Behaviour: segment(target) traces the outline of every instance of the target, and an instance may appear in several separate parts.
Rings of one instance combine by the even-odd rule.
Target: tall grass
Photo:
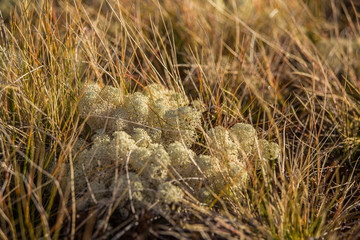
[[[115,1],[33,1],[27,0],[18,3],[1,25],[0,64],[0,238],[7,239],[72,238],[141,238],[251,238],[302,239],[315,238],[359,238],[359,156],[360,44],[359,5],[354,1],[216,0]],[[64,166],[71,165],[75,154],[72,150],[77,138],[86,134],[86,122],[78,116],[77,105],[83,93],[83,85],[91,81],[113,85],[125,93],[134,91],[152,82],[157,82],[184,93],[194,99],[200,98],[206,105],[208,118],[203,123],[228,127],[237,122],[247,122],[255,126],[262,137],[276,140],[282,148],[281,157],[274,162],[268,162],[262,170],[249,166],[250,181],[245,190],[231,190],[229,194],[219,194],[215,201],[199,207],[195,195],[185,198],[187,212],[158,215],[146,209],[122,222],[116,221],[116,214],[107,211],[105,207],[76,213],[76,183],[63,184],[66,175]],[[112,225],[112,231],[104,231],[106,225]]]

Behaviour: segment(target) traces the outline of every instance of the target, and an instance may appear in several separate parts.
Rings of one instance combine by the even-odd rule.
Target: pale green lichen
[[[261,155],[263,159],[269,160],[273,160],[277,159],[280,155],[280,149],[278,144],[274,142],[268,142],[268,141],[264,139],[260,139],[262,140],[259,140],[259,144],[261,151]]]
[[[167,166],[169,165],[170,161],[168,154],[165,150],[163,146],[159,144],[150,144],[148,148],[143,147],[139,147],[135,148],[131,155],[129,164],[131,168],[138,172],[143,176],[145,176],[152,182],[158,182],[162,180],[165,180],[168,176]]]
[[[89,83],[85,88],[84,94],[79,102],[78,106],[79,110],[81,116],[85,117],[89,117],[87,122],[92,130],[100,129],[105,127],[108,120],[112,115],[116,108],[121,105],[122,99],[122,94],[119,90],[109,86],[102,88],[97,84],[93,83]]]
[[[201,155],[196,159],[199,166],[204,173],[204,177],[205,182],[209,187],[215,191],[219,192],[227,188],[227,184],[231,184],[240,186],[244,186],[248,176],[244,162],[236,161],[231,161],[225,162],[218,159],[214,157],[207,155]]]
[[[169,155],[168,154],[163,146],[159,144],[152,144],[148,147],[151,152],[150,161],[152,165],[149,169],[150,174],[149,175],[151,179],[158,180],[160,181],[166,179],[168,176],[167,166],[169,165],[170,161]]]
[[[144,92],[144,96],[145,94],[153,103],[158,102],[166,103],[164,101],[167,103],[162,106],[167,106],[169,109],[178,108],[187,104],[187,102],[186,97],[179,93],[174,91],[172,91],[166,88],[162,85],[153,83],[147,86]]]
[[[150,109],[149,118],[149,124],[154,127],[161,127],[165,124],[164,117],[165,113],[171,109],[171,107],[168,100],[164,98],[162,98],[151,102],[150,106],[149,104]]]
[[[163,203],[167,204],[180,202],[184,195],[183,194],[182,190],[178,187],[169,182],[166,182],[159,185],[157,190],[156,197],[157,199],[162,201]]]
[[[103,182],[106,183],[110,182],[113,176],[112,171],[109,172],[109,166],[112,166],[116,160],[116,151],[114,147],[113,140],[106,134],[97,134],[92,137],[93,143],[89,149],[85,149],[78,154],[73,163],[74,165],[75,179],[77,183],[77,187],[80,189],[84,189],[87,184],[86,180],[90,182],[98,178],[102,178]]]
[[[150,160],[151,153],[152,154],[150,150],[148,148],[144,147],[137,147],[132,151],[129,164],[131,168],[143,175],[145,175],[149,176],[150,174],[149,172],[148,174],[149,165],[153,164],[155,163]]]
[[[91,189],[93,202],[103,197],[109,197],[109,192],[116,193],[115,198],[124,197],[119,206],[123,209],[128,201],[133,201],[134,206],[139,207],[144,204],[153,204],[157,200],[164,204],[177,203],[183,196],[183,191],[172,182],[181,182],[195,190],[201,188],[202,196],[210,196],[204,193],[213,191],[217,194],[233,186],[241,187],[246,185],[248,179],[247,164],[252,164],[251,159],[256,159],[255,155],[259,153],[264,161],[276,159],[281,154],[278,145],[264,140],[257,140],[256,131],[250,124],[238,123],[229,129],[219,126],[208,130],[206,135],[207,152],[198,155],[190,149],[197,141],[197,130],[201,130],[201,117],[205,106],[200,101],[196,101],[189,105],[186,97],[179,93],[168,89],[158,84],[152,84],[146,87],[143,92],[138,92],[123,97],[118,89],[108,86],[102,88],[96,84],[89,84],[86,89],[82,98],[79,103],[79,112],[82,117],[87,118],[87,122],[91,128],[93,136],[89,144],[80,139],[76,148],[79,152],[74,160],[75,182],[77,190]],[[118,175],[118,180],[114,183],[114,177]]]
[[[253,126],[252,127],[250,124],[238,123],[229,129],[232,140],[240,147],[238,149],[240,150],[241,154],[243,154],[245,157],[250,155],[253,151],[255,145],[256,135],[256,131]]]
[[[119,107],[113,112],[112,116],[109,117],[108,124],[108,128],[110,132],[117,131],[127,130],[129,126],[129,117],[127,113],[123,108]]]
[[[134,140],[135,141],[137,146],[142,147],[148,147],[152,142],[152,140],[148,133],[145,129],[141,128],[134,128],[133,130],[133,134],[131,135]]]
[[[162,133],[161,129],[159,129],[151,127],[152,128],[147,128],[146,130],[152,141],[152,142],[156,143],[160,143],[162,138]]]
[[[196,140],[196,126],[200,126],[201,120],[201,114],[193,108],[188,106],[184,106],[174,110],[170,110],[165,113],[164,118],[166,124],[163,130],[163,138],[166,143],[171,143],[177,141],[183,141],[188,147],[192,145]]]
[[[139,92],[134,93],[134,94],[127,96],[124,102],[124,109],[129,117],[129,118],[135,125],[140,124],[144,124],[147,122],[149,113],[149,108],[148,104],[149,100],[146,96]]]
[[[172,166],[177,172],[179,174],[183,177],[191,177],[196,175],[196,171],[198,171],[195,165],[194,165],[196,157],[196,154],[181,143],[176,141],[177,142],[172,143],[167,147],[167,151],[169,155],[170,159],[170,162]]]
[[[222,158],[237,159],[239,155],[239,144],[238,144],[232,140],[234,139],[231,138],[228,130],[221,126],[217,126],[217,127],[210,129],[208,133],[209,141],[210,145],[210,149],[212,149],[213,153],[216,157],[220,159]]]
[[[204,179],[206,184],[212,188],[213,190],[217,191],[223,187],[224,187],[224,183],[222,174],[222,170],[223,166],[220,165],[220,161],[216,158],[208,155],[199,155],[197,158],[197,162],[200,168],[204,174]]]
[[[119,207],[122,208],[126,208],[130,201],[131,201],[135,208],[138,209],[142,207],[146,204],[149,203],[149,204],[153,202],[155,198],[155,194],[151,190],[148,182],[143,179],[135,173],[129,171],[129,175],[125,174],[121,176],[118,180],[113,182],[109,188],[115,196],[116,198],[120,198]],[[131,192],[131,197],[129,196]]]
[[[228,164],[228,172],[231,179],[235,182],[237,186],[244,186],[248,178],[248,175],[245,164],[244,162],[234,161],[230,161]]]
[[[90,155],[95,159],[99,161],[106,161],[109,159],[113,159],[113,154],[114,152],[111,145],[111,141],[110,137],[106,134],[97,134],[92,137],[93,145],[90,150]]]
[[[116,107],[120,106],[122,104],[123,100],[123,96],[122,92],[118,89],[114,87],[108,85],[101,89],[100,94],[103,104],[104,103],[110,104]]]
[[[93,83],[89,83],[88,86],[85,87],[83,96],[82,97],[79,102],[78,108],[81,115],[85,117],[92,111],[95,106],[94,105],[98,104],[100,97],[100,93],[101,89],[100,85]]]
[[[131,136],[124,131],[117,131],[113,133],[113,136],[114,138],[111,143],[111,147],[115,150],[115,156],[112,158],[115,158],[117,160],[126,159],[131,149],[136,146],[135,142],[131,137]]]

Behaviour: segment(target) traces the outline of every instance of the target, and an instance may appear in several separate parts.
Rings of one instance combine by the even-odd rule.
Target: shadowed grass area
[[[291,239],[326,238],[357,239],[360,233],[359,216],[359,159],[360,43],[359,4],[355,1],[215,0],[192,0],[132,1],[128,0],[86,1],[26,1],[13,5],[12,1],[1,2],[0,7],[3,17],[0,28],[0,239],[37,239],[41,238],[64,239],[137,239],[232,239],[244,238]],[[272,161],[266,161],[261,168],[249,161],[246,168],[249,176],[244,188],[236,188],[232,179],[219,191],[210,191],[211,198],[201,202],[199,195],[182,187],[184,196],[182,202],[168,205],[170,211],[155,211],[151,206],[127,212],[116,211],[113,202],[100,202],[80,211],[77,207],[84,199],[78,191],[73,162],[81,151],[92,144],[93,131],[86,122],[90,119],[79,114],[78,105],[84,94],[84,87],[93,82],[117,88],[121,96],[145,90],[150,83],[159,83],[187,98],[190,102],[198,99],[202,104],[202,118],[192,150],[198,154],[211,149],[205,133],[211,128],[221,126],[229,129],[237,123],[248,123],[255,127],[258,138],[277,142],[281,149],[280,157]],[[78,139],[84,139],[84,145],[78,146]],[[131,202],[121,202],[130,207]]]

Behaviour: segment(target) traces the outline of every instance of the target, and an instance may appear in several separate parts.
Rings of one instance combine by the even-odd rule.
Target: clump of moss
[[[232,127],[230,129],[230,135],[232,139],[238,147],[239,150],[241,154],[245,156],[249,156],[253,151],[255,145],[256,137],[256,131],[252,125],[248,124],[241,123],[237,123]]]
[[[192,106],[188,105],[187,99],[181,94],[170,90],[158,84],[152,84],[146,87],[143,92],[138,92],[123,97],[115,88],[109,86],[102,88],[96,84],[89,84],[79,104],[80,115],[87,118],[87,122],[95,134],[92,138],[92,144],[81,151],[74,161],[76,189],[83,189],[87,186],[98,193],[91,196],[95,198],[106,196],[99,193],[120,192],[133,195],[124,198],[119,206],[124,208],[126,200],[132,200],[135,208],[158,201],[162,204],[166,204],[179,202],[183,195],[182,190],[173,184],[174,177],[194,189],[198,189],[202,182],[214,192],[220,192],[229,185],[244,186],[248,178],[247,169],[247,164],[252,155],[260,152],[263,159],[272,160],[277,158],[280,152],[277,144],[257,139],[256,131],[250,124],[238,123],[229,129],[220,126],[210,129],[207,133],[208,153],[198,155],[189,148],[196,142],[196,130],[201,127],[201,114],[202,104],[198,101]],[[114,183],[116,168],[121,177]],[[128,187],[134,190],[127,193]],[[201,187],[204,196],[206,191]],[[261,151],[256,151],[258,145]]]
[[[97,181],[98,178],[103,177],[106,179],[111,179],[111,177],[103,172],[105,166],[113,164],[114,158],[114,152],[112,149],[111,138],[107,135],[95,135],[92,139],[93,143],[91,147],[81,151],[74,160],[74,166],[76,187],[81,190],[86,189],[87,184],[93,181]]]
[[[133,172],[130,172],[129,175],[125,174],[121,176],[118,180],[113,182],[110,188],[115,197],[120,199],[118,207],[121,208],[126,208],[130,200],[136,209],[140,208],[146,204],[150,204],[154,201],[155,197],[155,193],[151,189],[148,182],[146,181],[140,176]],[[130,198],[129,192],[132,194]]]
[[[217,192],[226,187],[226,182],[224,174],[224,168],[218,158],[207,155],[200,155],[197,157],[197,161],[201,170],[203,171],[205,183],[214,191]]]
[[[182,106],[185,106],[188,102],[186,98],[181,94],[177,92],[166,89],[163,85],[153,83],[148,86],[147,86],[144,92],[144,96],[145,94],[150,100],[150,102],[153,107],[157,106],[162,109],[168,109],[178,108]],[[161,111],[159,115],[163,115],[162,112],[164,113],[167,111]]]
[[[167,148],[167,151],[169,155],[170,159],[171,165],[176,171],[179,174],[183,177],[192,177],[198,175],[197,172],[198,170],[194,164],[195,163],[196,155],[191,149],[189,149],[181,143],[177,141],[176,142],[169,144]]]
[[[103,128],[106,121],[108,119],[112,116],[117,107],[121,105],[123,96],[121,92],[110,86],[102,88],[97,84],[91,82],[86,88],[84,94],[79,102],[78,106],[79,110],[81,116],[90,118],[86,121],[92,130]]]
[[[239,144],[236,142],[231,138],[228,130],[221,126],[216,126],[218,127],[213,128],[208,131],[208,135],[210,144],[210,148],[213,152],[214,155],[218,158],[234,159],[238,159],[240,150],[239,148]]]
[[[137,146],[142,147],[148,147],[153,141],[149,134],[145,129],[141,128],[134,128],[133,130],[133,134],[131,135],[134,140],[135,141]]]
[[[129,134],[124,131],[115,131],[113,134],[113,139],[111,143],[111,145],[112,149],[110,151],[116,153],[114,154],[116,155],[111,158],[118,160],[119,161],[126,159],[131,149],[135,146],[135,142]]]
[[[179,141],[183,141],[187,146],[191,146],[196,140],[196,127],[200,125],[201,121],[201,113],[197,111],[193,108],[188,106],[184,106],[174,110],[170,110],[165,113],[164,118],[166,124],[163,131],[164,133],[164,141],[168,143]]]
[[[280,150],[279,145],[273,142],[270,142],[264,139],[260,139],[262,140],[259,140],[259,143],[261,151],[262,158],[266,160],[273,160],[277,159],[280,155]]]
[[[135,124],[146,124],[148,120],[150,110],[148,104],[149,100],[146,96],[139,92],[127,96],[124,102],[124,108],[130,120]]]
[[[165,182],[165,183],[160,184],[157,190],[156,197],[158,199],[162,200],[163,203],[167,204],[180,202],[183,197],[183,193],[181,189],[178,187],[169,182]]]
[[[139,147],[134,150],[131,156],[130,165],[132,168],[134,170],[147,178],[149,181],[157,184],[166,179],[168,176],[167,166],[168,166],[170,161],[168,154],[162,145],[156,143],[154,144],[150,144],[148,148],[143,147]]]

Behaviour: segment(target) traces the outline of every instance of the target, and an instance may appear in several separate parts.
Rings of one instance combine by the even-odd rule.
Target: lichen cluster
[[[255,129],[250,124],[238,123],[228,129],[218,126],[207,131],[203,145],[208,147],[200,154],[195,153],[192,149],[197,139],[197,130],[201,130],[201,108],[198,102],[191,107],[185,96],[174,91],[169,90],[158,84],[148,85],[142,92],[138,92],[124,96],[118,89],[108,86],[102,88],[96,84],[88,84],[79,103],[79,111],[81,116],[86,119],[93,133],[91,141],[79,140],[77,149],[81,149],[74,159],[75,179],[75,188],[81,190],[86,189],[95,202],[105,198],[124,197],[119,206],[124,207],[129,200],[135,208],[148,204],[152,204],[157,201],[161,204],[173,203],[181,200],[184,192],[178,187],[181,185],[193,192],[201,192],[200,197],[207,198],[210,191],[216,194],[230,186],[244,186],[248,178],[247,169],[247,164],[258,151],[263,159],[273,160],[279,156],[279,146],[275,143],[270,143],[265,140],[258,140]]]

